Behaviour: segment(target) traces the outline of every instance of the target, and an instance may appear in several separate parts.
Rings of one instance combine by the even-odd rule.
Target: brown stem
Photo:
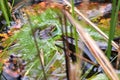
[[[44,67],[43,65],[41,56],[39,56],[40,52],[38,44],[35,36],[34,31],[32,27],[32,25],[29,15],[27,14],[29,25],[30,25],[33,37],[36,49],[37,49],[37,54],[39,57],[40,62],[44,76],[44,80],[48,80],[47,79]]]
[[[64,25],[61,17],[59,17],[61,25],[62,37],[63,43],[64,48],[63,48],[65,56],[66,69],[66,74],[67,80],[70,80],[70,60],[68,55],[67,54],[66,48],[65,45],[66,47],[66,42],[64,38],[63,37],[65,34],[64,33],[65,29],[64,31],[64,26],[62,25]],[[66,24],[66,23],[65,22],[65,24]],[[66,27],[66,26],[65,25],[65,27]]]

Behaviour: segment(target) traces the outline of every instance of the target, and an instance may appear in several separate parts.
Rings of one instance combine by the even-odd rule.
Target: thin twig
[[[84,60],[84,61],[89,63],[95,66],[98,66],[98,64],[96,64],[93,62],[84,57],[77,54],[74,54],[74,55],[82,60]]]
[[[74,55],[80,59],[91,64],[95,66],[99,66],[98,65],[84,57],[79,55],[75,53],[76,54],[72,54]],[[56,46],[62,49],[64,49],[62,46],[55,44]],[[73,51],[69,50],[70,52],[68,53],[71,53]]]
[[[32,25],[29,15],[27,14],[29,24],[31,28],[32,33],[35,44],[39,58],[42,69],[44,76],[44,80],[48,80],[47,79],[45,71],[42,60],[41,56],[39,56],[40,52],[38,44],[35,36],[34,31],[32,27]]]
[[[12,8],[13,11],[19,9],[29,1],[26,0],[24,0],[20,2]]]
[[[64,25],[62,21],[62,18],[60,17],[61,28],[62,34],[63,44],[64,48],[62,49],[64,49],[65,57],[66,68],[66,72],[67,80],[70,80],[70,63],[69,56],[67,54],[65,45],[65,41],[63,37],[64,35],[64,26],[62,25]]]

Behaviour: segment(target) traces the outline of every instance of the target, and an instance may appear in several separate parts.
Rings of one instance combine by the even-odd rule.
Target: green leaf
[[[117,0],[113,0],[113,3],[112,6],[113,4],[112,8],[112,12],[110,25],[109,38],[108,43],[107,56],[109,59],[111,55],[111,50],[112,46],[111,48],[111,43],[114,37],[115,31],[115,29],[117,25],[116,22],[117,24],[118,12],[120,8],[120,0],[118,0],[117,4],[118,3],[116,7],[116,1]]]
[[[10,25],[10,21],[11,17],[9,8],[7,2],[7,0],[0,0],[0,7],[3,13],[3,15],[7,23],[7,25]]]
[[[107,75],[100,73],[102,74],[99,74],[95,76],[94,76],[91,78],[87,80],[110,80],[105,76]]]

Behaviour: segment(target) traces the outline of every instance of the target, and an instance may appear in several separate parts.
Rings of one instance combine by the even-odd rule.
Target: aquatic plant
[[[120,0],[116,1],[117,0],[113,0],[112,5],[113,5],[112,8],[112,12],[110,24],[110,29],[109,34],[108,47],[107,54],[108,60],[110,58],[111,54],[111,43],[114,37],[115,31],[117,24],[118,16],[118,12],[120,8]],[[118,3],[117,5],[115,4]]]
[[[70,28],[67,32],[69,33],[67,33],[68,37],[70,35],[71,37],[71,32],[73,32],[72,37],[75,37],[76,44],[75,47],[78,47],[78,36],[84,42],[91,52],[92,54],[96,59],[96,60],[100,65],[105,72],[107,76],[108,77],[113,80],[118,80],[118,78],[113,68],[108,60],[107,60],[105,55],[104,54],[98,47],[88,34],[82,29],[83,25],[79,24],[74,18],[75,12],[76,11],[79,13],[75,7],[74,6],[73,0],[72,1],[72,16],[66,11],[61,12],[61,10],[48,8],[41,12],[40,14],[35,10],[34,15],[31,14],[29,15],[30,12],[24,12],[27,14],[28,22],[22,26],[23,27],[19,30],[14,32],[14,35],[8,39],[4,42],[3,41],[3,46],[6,47],[3,53],[1,55],[0,53],[0,58],[3,57],[9,56],[9,54],[21,54],[23,59],[24,59],[28,62],[26,70],[25,76],[30,76],[30,78],[39,79],[46,79],[45,77],[50,78],[48,77],[52,75],[50,74],[62,66],[65,65],[65,59],[66,61],[66,71],[67,69],[71,65],[67,65],[67,60],[69,64],[71,63],[68,61],[68,59],[63,58],[64,56],[70,59],[69,54],[67,54],[72,52],[68,50],[62,50],[65,49],[67,48],[68,49],[68,46],[66,45],[62,45],[62,43],[61,35],[66,34],[66,32],[61,32],[65,30],[64,29],[60,29],[63,27],[68,29],[68,27],[71,28],[70,26],[74,27],[74,31],[70,31]],[[86,78],[91,69],[94,65],[80,78],[82,79]],[[80,58],[82,59],[84,58],[80,56],[79,58],[78,57],[79,54],[81,54],[78,50],[80,49],[76,49],[76,52],[74,52],[78,54],[74,54],[78,59]],[[60,48],[56,47],[55,44],[60,42]],[[87,21],[94,26],[90,21],[86,19],[86,21]],[[67,78],[72,76],[73,75],[67,75],[68,76]],[[59,74],[53,74],[59,76],[61,75]],[[106,35],[105,34],[105,39],[107,39]],[[47,28],[49,32],[47,32],[46,34]],[[46,35],[47,35],[47,37],[43,37]],[[79,70],[77,71],[83,71],[81,70],[83,69]],[[75,34],[79,34],[79,36],[77,35]],[[40,62],[39,64],[39,60],[40,58]],[[79,61],[77,64],[79,65]],[[63,72],[65,73],[65,69]],[[77,76],[75,75],[73,76],[75,77]],[[66,75],[62,74],[65,75],[62,77],[66,76]],[[115,17],[114,20],[116,20]],[[49,27],[53,26],[52,27],[52,28]],[[61,23],[60,21],[61,18]],[[65,40],[64,38],[63,41]],[[77,32],[76,30],[77,28]]]
[[[76,8],[74,8],[76,12],[78,13],[79,15],[82,16],[83,19],[85,19],[89,24],[92,25],[96,30],[98,30],[99,33],[102,34],[106,38],[108,39],[108,37],[102,32],[98,28],[96,28],[96,26],[91,22],[81,13]],[[115,78],[112,78],[113,76],[111,74],[109,74],[110,73],[109,70],[107,71],[107,68],[105,69],[105,65],[102,65],[102,63],[100,63],[102,67],[104,67],[103,69],[104,69],[108,77],[112,79],[115,79]],[[68,18],[70,19],[71,23],[73,23],[74,25],[76,25],[77,28],[77,23],[75,23],[75,22],[73,23],[73,20],[71,19],[69,17],[71,17],[69,16]],[[72,6],[66,0],[64,0],[69,6]],[[84,35],[85,33],[83,34],[81,33],[82,31],[78,33],[81,33],[80,35],[81,37],[84,37],[83,35]],[[99,60],[97,60],[100,55],[98,57],[93,54],[98,62],[99,62]],[[118,49],[118,46],[113,45],[116,47],[116,49]],[[110,64],[109,61],[107,61],[109,65],[110,68]],[[117,77],[116,73],[114,73],[116,75],[116,79],[118,79],[118,77]],[[113,69],[113,72],[114,72],[114,69],[111,67],[111,69]],[[86,42],[87,40],[85,40],[85,37],[83,41],[85,40]],[[101,60],[106,60],[105,58]],[[89,45],[88,46],[90,46],[90,43],[88,43]],[[90,49],[90,47],[88,47]],[[112,76],[110,77],[110,75]],[[87,38],[86,38],[87,39]],[[87,44],[86,44],[87,45]],[[100,51],[99,52],[100,52]],[[105,56],[104,56],[105,57]]]
[[[12,20],[11,15],[10,6],[9,8],[8,1],[6,0],[0,0],[0,9],[1,11],[2,9],[3,15],[7,23],[7,25],[10,25],[10,21]]]
[[[32,24],[31,28],[29,24],[25,24],[21,30],[17,32],[11,37],[2,44],[6,43],[5,44],[7,43],[9,45],[3,45],[6,47],[8,46],[8,48],[10,50],[6,50],[10,53],[7,54],[3,52],[3,56],[11,54],[21,54],[23,59],[25,59],[29,64],[27,65],[28,69],[26,73],[27,76],[27,74],[32,76],[32,73],[30,73],[30,70],[41,70],[39,66],[41,66],[40,64],[36,64],[36,60],[40,59],[39,58],[37,52],[36,45],[35,45],[33,37],[35,36],[39,50],[42,50],[44,59],[44,66],[46,73],[45,71],[46,75],[48,70],[49,70],[50,66],[53,66],[54,63],[50,61],[56,60],[54,61],[55,63],[57,59],[56,59],[55,55],[58,54],[60,49],[55,46],[55,41],[61,38],[57,36],[61,36],[60,25],[59,20],[58,20],[56,11],[52,9],[47,9],[43,14],[34,16],[30,16],[29,18],[31,19]],[[49,34],[47,39],[42,38],[44,39],[42,39],[40,38],[40,34],[38,33],[36,34],[37,30],[40,30],[41,31],[51,26],[55,26],[56,29],[55,30],[51,30],[52,36],[49,37]],[[38,78],[42,78],[44,76],[41,76],[37,75]],[[41,71],[40,72],[36,72],[40,74],[43,72]],[[30,65],[32,65],[34,66],[29,68]],[[34,31],[34,32],[30,30],[33,29]],[[16,44],[13,44],[14,42]],[[34,33],[35,35],[33,35]],[[44,36],[43,34],[42,36]],[[10,44],[11,42],[12,44]],[[60,52],[61,54],[61,51]]]

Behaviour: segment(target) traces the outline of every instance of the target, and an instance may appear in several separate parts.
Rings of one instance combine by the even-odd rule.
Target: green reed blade
[[[117,25],[117,21],[118,13],[120,6],[120,0],[118,0],[118,4],[116,6],[117,1],[116,3],[116,0],[113,0],[112,7],[112,12],[110,24],[110,28],[109,35],[108,46],[107,53],[107,57],[110,58],[111,54],[111,47],[112,49],[111,44],[112,39],[113,40],[115,32],[115,29]]]

